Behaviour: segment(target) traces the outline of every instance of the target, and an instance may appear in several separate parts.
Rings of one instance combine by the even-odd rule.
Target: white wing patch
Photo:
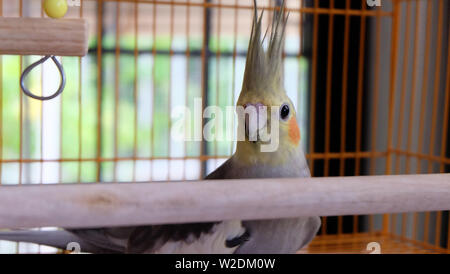
[[[228,248],[225,245],[225,241],[242,235],[245,231],[242,225],[241,221],[233,220],[235,221],[225,221],[218,224],[213,227],[213,231],[210,233],[204,234],[198,239],[196,239],[192,236],[185,241],[170,241],[165,244],[154,253],[161,254],[207,254],[232,254],[238,247]]]

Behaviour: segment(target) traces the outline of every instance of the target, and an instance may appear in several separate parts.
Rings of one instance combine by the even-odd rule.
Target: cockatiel
[[[254,0],[255,9],[242,89],[236,106],[244,108],[253,107],[258,115],[257,120],[239,119],[237,128],[245,131],[245,139],[237,142],[236,153],[205,179],[275,178],[286,177],[309,177],[310,174],[304,154],[300,145],[300,135],[293,104],[286,94],[283,85],[282,61],[283,43],[287,18],[284,9],[274,12],[267,52],[263,48],[263,41],[261,41],[261,16],[257,17],[256,0]],[[79,244],[82,252],[103,253],[282,253],[293,253],[310,242],[320,227],[320,217],[302,217],[286,219],[243,221],[238,220],[207,223],[177,224],[131,227],[80,229],[72,229],[56,231],[13,231],[0,233],[0,239],[37,243],[65,249],[68,243],[75,242]],[[268,142],[261,133],[263,128],[267,128],[275,122],[279,123],[278,146],[273,152],[262,152],[262,146]],[[260,115],[264,106],[270,108],[277,105],[279,110],[263,121]]]

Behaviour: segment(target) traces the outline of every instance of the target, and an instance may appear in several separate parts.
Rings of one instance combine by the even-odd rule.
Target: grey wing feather
[[[251,221],[244,221],[243,225],[249,232],[250,238],[235,251],[235,253],[240,254],[257,253],[255,254],[294,253],[309,243],[314,237],[320,228],[321,222],[319,217],[301,217],[303,218],[282,219]]]
[[[205,234],[211,233],[214,226],[218,223],[192,223],[190,224],[129,227],[106,228],[77,229],[50,231],[39,231],[21,230],[0,232],[0,239],[9,241],[24,242],[46,245],[62,249],[67,249],[67,245],[72,242],[80,244],[81,252],[94,253],[133,253],[154,252],[165,243],[170,242],[185,241],[190,238],[198,239]]]
[[[71,229],[67,231],[77,236],[84,243],[80,243],[81,248],[83,252],[96,253],[125,253],[127,245],[127,240],[130,234],[135,229],[132,227],[117,227],[115,228],[75,229]]]
[[[92,230],[85,231],[85,234],[92,234],[88,237],[89,240],[79,236],[75,233],[66,230],[48,231],[40,231],[19,230],[15,231],[10,231],[0,232],[0,239],[3,240],[19,242],[25,242],[46,245],[62,249],[66,249],[68,244],[72,242],[75,242],[79,244],[81,248],[81,252],[100,253],[115,253],[120,252],[117,246],[110,245],[109,247],[105,245],[102,247],[91,242],[90,239],[95,238],[99,239],[103,237],[100,232],[96,232]]]

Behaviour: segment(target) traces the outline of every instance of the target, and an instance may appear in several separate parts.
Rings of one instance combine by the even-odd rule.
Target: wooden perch
[[[88,28],[87,21],[83,19],[59,19],[37,18],[14,18],[0,17],[0,54],[25,55],[45,55],[68,56],[83,56],[87,54],[88,46]]]
[[[260,219],[305,216],[310,215],[328,216],[450,210],[450,174],[436,174],[432,175],[412,175],[349,177],[275,179],[229,180],[185,182],[119,183],[40,185],[0,186],[0,228],[17,228],[50,226],[67,227],[87,227],[198,222],[235,219]]]

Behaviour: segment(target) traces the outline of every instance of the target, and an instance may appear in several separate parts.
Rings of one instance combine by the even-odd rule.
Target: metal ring
[[[20,78],[20,84],[23,91],[26,95],[32,98],[43,101],[52,99],[61,94],[64,89],[66,81],[65,73],[63,68],[55,56],[52,56],[48,55],[27,67],[23,72]],[[59,71],[61,78],[60,86],[59,87],[57,91],[53,94],[49,96],[38,96],[29,91],[24,82],[25,78],[32,69],[48,60],[50,58],[51,58],[55,64]]]

